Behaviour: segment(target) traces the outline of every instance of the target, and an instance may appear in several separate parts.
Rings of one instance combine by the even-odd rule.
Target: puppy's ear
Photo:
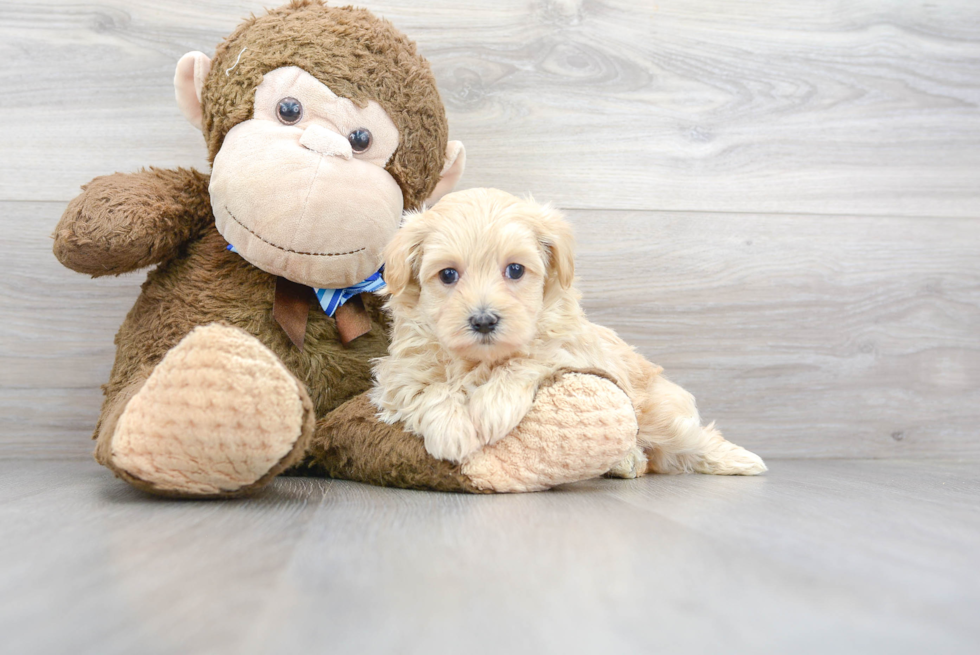
[[[548,271],[548,282],[557,281],[564,290],[572,286],[574,278],[574,239],[571,227],[559,211],[549,207],[543,207],[538,228],[538,238],[547,255]]]
[[[385,249],[384,254],[385,269],[383,277],[390,293],[394,297],[398,297],[412,289],[418,292],[418,271],[421,259],[422,247],[426,232],[425,223],[421,218],[423,214],[417,213],[407,213],[403,219],[403,226],[396,232],[395,236]]]

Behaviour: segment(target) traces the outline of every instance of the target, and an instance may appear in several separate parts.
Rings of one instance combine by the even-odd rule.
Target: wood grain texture
[[[580,239],[577,274],[591,320],[612,327],[696,395],[705,420],[717,420],[730,439],[767,457],[980,457],[980,257],[980,224],[973,220],[704,214],[575,210],[568,213]],[[97,387],[107,379],[114,352],[112,337],[136,296],[143,273],[95,281],[62,268],[52,256],[49,235],[63,208],[60,203],[0,203],[0,214],[10,237],[0,242],[0,426],[0,457],[86,453],[100,401]]]
[[[468,144],[468,171],[463,184],[533,192],[567,207],[900,216],[976,216],[980,190],[980,5],[972,0],[913,3],[891,0],[769,2],[586,0],[432,0],[364,2],[414,38],[432,63],[449,111],[452,135]],[[204,165],[204,143],[176,111],[171,83],[174,64],[182,53],[196,49],[208,52],[250,11],[262,11],[263,1],[101,0],[80,4],[56,0],[12,1],[0,5],[0,56],[6,63],[0,74],[0,200],[67,200],[92,176],[147,165]]]
[[[593,320],[611,327],[666,369],[666,374],[696,395],[704,419],[715,420],[731,440],[772,456],[879,457],[980,455],[980,258],[980,224],[973,220],[840,217],[711,215],[613,212],[572,212],[581,243],[579,260],[585,303]]]
[[[661,476],[632,481],[596,480],[544,494],[469,496],[392,490],[324,480],[281,479],[259,497],[237,501],[185,502],[147,498],[92,462],[0,462],[0,633],[9,652],[113,655],[117,653],[447,653],[712,652],[793,653],[975,653],[980,640],[980,488],[973,464],[893,461],[775,461],[766,477]]]

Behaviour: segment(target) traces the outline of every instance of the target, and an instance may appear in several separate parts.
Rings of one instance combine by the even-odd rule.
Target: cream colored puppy
[[[661,375],[662,369],[644,359],[611,330],[588,322],[573,285],[573,241],[570,228],[557,211],[497,190],[475,189],[448,194],[431,209],[406,216],[405,223],[386,250],[385,272],[394,327],[388,357],[376,360],[376,384],[370,395],[385,422],[403,421],[407,429],[423,437],[426,450],[435,457],[458,462],[476,450],[507,435],[529,411],[540,382],[559,369],[598,369],[608,372],[630,396],[639,418],[638,447],[612,474],[628,478],[650,472],[674,473],[687,472],[754,475],[767,470],[760,457],[725,440],[712,425],[703,427],[692,395]]]

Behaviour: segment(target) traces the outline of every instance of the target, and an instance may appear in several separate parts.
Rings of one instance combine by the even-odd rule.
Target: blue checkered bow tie
[[[333,317],[338,308],[354,297],[361,293],[369,293],[382,289],[385,285],[382,275],[384,268],[383,265],[379,270],[361,282],[352,286],[339,289],[319,288],[314,288],[314,292],[321,307],[328,316]],[[229,244],[226,249],[237,254],[237,251],[233,245]]]

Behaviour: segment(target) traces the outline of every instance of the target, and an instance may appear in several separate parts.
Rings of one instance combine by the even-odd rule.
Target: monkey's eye
[[[525,268],[522,264],[512,263],[507,266],[505,270],[505,277],[515,280],[519,279],[523,276],[525,272]]]
[[[451,285],[457,282],[459,278],[459,274],[457,270],[452,268],[446,268],[439,271],[438,275],[441,281],[446,285]]]
[[[303,114],[303,108],[301,102],[292,97],[286,97],[279,101],[276,111],[278,119],[284,124],[289,125],[293,125],[299,122]]]
[[[372,142],[372,136],[370,131],[364,128],[358,128],[350,133],[347,138],[354,153],[363,153],[369,148]]]

